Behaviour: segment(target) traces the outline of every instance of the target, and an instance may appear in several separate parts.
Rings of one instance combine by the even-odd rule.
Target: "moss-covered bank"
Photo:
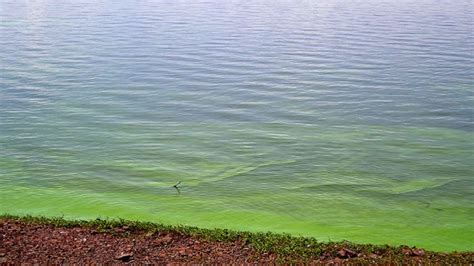
[[[259,261],[259,256],[265,257],[265,262],[345,262],[376,263],[407,263],[424,262],[428,263],[469,264],[474,261],[474,252],[455,252],[449,253],[433,252],[413,247],[401,246],[396,247],[385,245],[355,244],[347,241],[339,242],[319,242],[314,238],[290,236],[286,234],[264,233],[256,233],[218,229],[204,229],[186,226],[173,226],[141,221],[115,220],[100,219],[92,220],[68,220],[61,218],[55,218],[24,216],[20,217],[5,214],[0,216],[0,225],[0,229],[4,231],[13,230],[11,224],[17,224],[19,234],[29,227],[36,226],[34,232],[41,233],[45,225],[48,230],[60,228],[67,230],[74,228],[84,229],[86,234],[95,235],[110,235],[117,238],[136,238],[142,236],[145,241],[156,241],[160,237],[175,239],[182,238],[198,240],[210,245],[222,243],[239,243],[239,249],[251,249],[253,253],[235,254],[235,249],[232,254],[238,257],[254,255],[252,261]],[[191,262],[213,262],[208,260],[202,260],[201,256],[212,255],[201,252],[198,259],[192,257],[192,251],[188,257],[175,257],[180,260],[169,260],[169,258],[160,261]],[[14,244],[15,239],[3,239],[0,243],[0,257],[12,252],[20,252],[13,250],[7,250],[6,243]],[[163,252],[167,247],[160,244],[159,249]],[[180,246],[187,242],[175,242]],[[40,241],[49,241],[47,237]],[[167,254],[174,254],[169,249]],[[189,250],[187,246],[182,250]],[[226,248],[222,248],[223,252],[225,253]],[[140,262],[137,256],[135,261]],[[3,238],[9,234],[4,233]],[[234,262],[231,258],[229,262]],[[57,245],[61,245],[60,241]]]

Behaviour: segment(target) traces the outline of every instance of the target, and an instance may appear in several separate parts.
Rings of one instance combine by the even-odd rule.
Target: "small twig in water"
[[[178,181],[173,187],[177,189],[178,189],[178,187],[181,183],[181,181]]]
[[[176,189],[179,194],[180,194],[180,190],[178,186],[181,184],[181,181],[178,181],[173,187]]]

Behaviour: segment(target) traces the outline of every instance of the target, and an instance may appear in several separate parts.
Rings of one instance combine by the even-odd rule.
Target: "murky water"
[[[272,231],[314,236],[323,241],[348,239],[356,242],[416,245],[434,250],[473,250],[474,228],[473,49],[473,1],[397,1],[393,0],[335,1],[296,1],[142,0],[136,1],[82,0],[66,1],[44,0],[30,1],[0,0],[0,212],[87,218],[118,217],[168,223],[258,231]],[[172,186],[181,180],[179,193]]]

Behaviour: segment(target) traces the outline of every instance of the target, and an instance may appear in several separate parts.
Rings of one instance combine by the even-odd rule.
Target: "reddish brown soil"
[[[258,254],[241,243],[227,243],[202,241],[174,233],[160,233],[150,234],[137,232],[129,234],[125,229],[116,229],[111,233],[100,233],[93,229],[87,228],[58,228],[50,225],[32,224],[27,225],[16,221],[0,221],[0,263],[51,263],[55,264],[64,263],[118,263],[123,262],[156,263],[181,263],[185,262],[202,263],[226,263],[231,262],[240,264],[255,262],[269,262],[275,258],[268,254]]]
[[[25,223],[14,220],[0,220],[0,264],[16,264],[23,263],[52,264],[75,263],[95,264],[99,263],[116,264],[120,263],[159,264],[198,264],[276,264],[281,264],[285,262],[312,264],[338,264],[352,261],[358,264],[376,263],[393,264],[392,259],[374,254],[353,254],[350,250],[342,249],[337,253],[336,257],[330,256],[315,257],[303,262],[299,259],[278,257],[274,254],[264,253],[258,253],[249,246],[240,242],[211,242],[176,233],[158,233],[134,232],[125,227],[114,229],[108,232],[99,232],[94,229],[86,227],[63,228],[50,225]],[[424,255],[424,251],[420,249],[406,249],[407,255],[402,261],[410,264],[422,262],[437,262],[472,263],[472,254],[455,256],[450,256],[448,261],[443,259],[445,255],[438,255],[430,258]]]

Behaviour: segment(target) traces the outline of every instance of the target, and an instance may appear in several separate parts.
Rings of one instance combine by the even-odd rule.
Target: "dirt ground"
[[[153,233],[141,232],[129,232],[127,227],[117,228],[105,233],[91,228],[83,228],[79,227],[65,228],[42,224],[28,224],[13,220],[0,220],[0,264],[36,263],[40,264],[87,263],[103,263],[112,264],[129,263],[152,264],[198,264],[264,264],[275,263],[280,264],[293,258],[281,258],[274,254],[257,252],[249,246],[241,242],[211,242],[172,232]],[[305,263],[314,264],[318,263],[328,264],[349,262],[354,259],[361,259],[359,254],[351,254],[351,250],[342,250],[335,256],[321,256],[310,258]],[[406,251],[410,262],[418,262],[423,260],[424,251],[420,249]],[[362,260],[368,263],[380,261],[381,257],[371,253]],[[460,258],[461,262],[472,263],[472,258]],[[386,261],[390,264],[390,260]]]

